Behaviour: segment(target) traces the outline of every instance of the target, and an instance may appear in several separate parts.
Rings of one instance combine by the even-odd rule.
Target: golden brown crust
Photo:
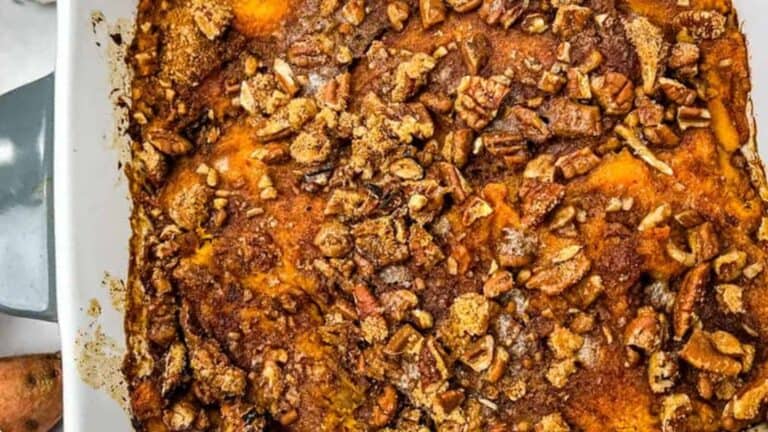
[[[147,431],[370,430],[739,431],[762,421],[768,385],[765,363],[768,311],[765,267],[768,226],[753,146],[748,112],[750,84],[745,43],[729,0],[290,0],[141,0],[130,62],[134,70],[132,117],[134,161],[129,168],[134,206],[129,305],[126,321],[129,351],[125,366],[136,428]]]

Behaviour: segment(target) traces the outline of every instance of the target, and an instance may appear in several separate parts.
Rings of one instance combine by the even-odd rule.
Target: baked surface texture
[[[755,154],[749,107],[750,80],[745,42],[730,0],[139,0],[135,39],[127,59],[134,72],[131,110],[132,162],[128,168],[134,205],[125,368],[135,427],[141,431],[740,431],[765,421],[768,392],[768,283],[765,270],[768,233],[763,175]]]

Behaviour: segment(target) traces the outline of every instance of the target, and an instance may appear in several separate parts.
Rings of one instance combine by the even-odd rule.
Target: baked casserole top
[[[745,42],[730,0],[140,0],[129,62],[134,72],[131,107],[132,164],[127,168],[134,203],[125,371],[136,430],[163,431],[740,431],[764,421],[768,394],[768,294],[764,176],[755,152],[749,106],[750,80]]]

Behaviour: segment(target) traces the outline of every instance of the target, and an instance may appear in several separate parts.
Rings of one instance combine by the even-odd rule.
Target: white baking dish
[[[86,312],[90,299],[97,298],[105,309],[98,321],[106,334],[123,344],[122,316],[111,308],[107,292],[102,283],[106,271],[116,277],[125,278],[127,272],[129,227],[129,205],[126,181],[117,167],[121,154],[112,144],[115,117],[110,99],[109,69],[104,44],[97,46],[92,23],[92,11],[101,11],[110,23],[120,18],[133,20],[135,0],[59,0],[59,47],[56,77],[55,203],[56,257],[59,320],[61,329],[65,387],[65,432],[131,431],[129,417],[120,406],[103,391],[96,391],[81,380],[76,365],[78,332],[90,329],[94,321]],[[754,84],[753,96],[759,125],[760,113],[768,113],[768,52],[760,46],[768,37],[768,2],[761,0],[735,0],[750,43]],[[759,128],[759,142],[768,143],[768,127]],[[768,157],[768,145],[762,150],[763,158]]]

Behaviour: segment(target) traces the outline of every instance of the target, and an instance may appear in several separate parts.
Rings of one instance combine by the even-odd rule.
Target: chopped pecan
[[[659,81],[660,87],[669,100],[679,105],[691,105],[696,101],[697,95],[695,90],[690,89],[678,81],[667,78],[661,78]]]
[[[570,39],[577,34],[581,32],[589,21],[592,15],[591,8],[574,5],[565,5],[558,8],[555,18],[552,25],[552,32],[564,39]]]
[[[377,199],[368,191],[363,192],[354,190],[334,189],[328,201],[324,210],[324,214],[330,216],[339,216],[346,220],[355,220],[366,216],[372,212],[377,206]]]
[[[720,243],[713,224],[708,221],[688,231],[688,243],[691,250],[696,257],[697,262],[707,261],[715,257],[720,251]]]
[[[457,12],[462,13],[468,12],[480,6],[483,0],[445,0],[451,8]]]
[[[472,148],[472,143],[473,133],[471,129],[467,128],[463,128],[456,131],[451,131],[446,135],[441,152],[442,158],[460,168],[464,166],[468,161],[470,152]]]
[[[537,144],[541,144],[547,141],[552,135],[547,125],[541,117],[534,111],[518,105],[516,105],[509,110],[509,114],[504,119],[505,129],[509,129],[513,133],[519,133],[525,139]]]
[[[358,26],[362,24],[366,17],[366,13],[365,0],[348,0],[341,10],[342,17],[349,23],[354,26]]]
[[[460,361],[476,372],[481,372],[487,369],[491,366],[493,360],[495,343],[493,336],[489,335],[485,335],[476,341],[467,346],[460,357]]]
[[[642,96],[636,98],[636,111],[640,124],[645,127],[655,127],[660,125],[664,118],[664,108],[649,97]]]
[[[567,73],[567,80],[566,93],[570,98],[578,100],[588,100],[592,98],[592,95],[590,83],[588,75],[576,68],[570,68]]]
[[[409,311],[417,306],[419,301],[418,297],[412,291],[400,290],[389,291],[381,295],[381,303],[383,306],[386,313],[396,322],[400,322],[405,318]]]
[[[318,36],[309,36],[297,40],[290,45],[287,51],[287,57],[289,62],[295,66],[304,67],[316,67],[325,64],[329,59],[329,54],[332,54],[333,45],[331,41],[324,37]]]
[[[545,71],[542,75],[538,83],[537,87],[538,89],[550,94],[555,94],[559,92],[567,82],[566,78],[559,74],[549,71]]]
[[[647,214],[644,217],[641,221],[638,226],[638,231],[646,231],[650,229],[654,228],[668,220],[671,215],[671,207],[668,203],[663,203],[655,208]]]
[[[161,391],[162,396],[167,396],[176,390],[182,382],[184,378],[184,372],[187,365],[187,350],[185,345],[179,342],[174,342],[169,348],[163,360],[163,369],[161,381],[162,384]]]
[[[733,314],[739,314],[745,312],[743,300],[743,289],[737,285],[731,284],[720,284],[715,287],[716,293],[716,298],[721,308],[727,312]]]
[[[409,254],[408,246],[398,238],[394,221],[391,217],[381,217],[374,219],[369,219],[353,227],[352,232],[355,238],[355,245],[358,250],[373,263],[375,267],[382,267],[403,261],[408,258]]]
[[[142,150],[137,153],[137,160],[141,160],[145,172],[148,179],[155,184],[159,184],[164,180],[168,170],[168,163],[165,156],[154,146],[146,142],[142,144]]]
[[[464,76],[457,89],[458,94],[455,103],[455,108],[460,118],[470,127],[476,130],[484,129],[496,116],[502,101],[508,93],[510,89],[503,78],[493,77],[489,79],[477,76]]]
[[[185,154],[189,152],[194,148],[190,141],[178,134],[162,128],[153,128],[147,131],[146,136],[146,141],[159,151],[170,156],[177,156]]]
[[[668,61],[668,66],[673,69],[678,69],[697,65],[700,57],[700,50],[697,44],[685,42],[678,42],[672,47]]]
[[[747,260],[747,254],[739,250],[732,250],[715,258],[713,265],[718,281],[725,282],[730,282],[738,278],[741,274]]]
[[[520,25],[521,29],[526,32],[532,34],[540,34],[545,32],[549,29],[549,25],[544,14],[538,13],[530,13],[524,17]]]
[[[510,355],[503,347],[497,346],[495,349],[493,360],[488,369],[485,379],[492,383],[498,382],[505,374],[510,359]]]
[[[290,96],[294,96],[300,89],[300,88],[290,64],[279,58],[275,58],[273,65],[273,69],[276,79],[283,90]]]
[[[519,19],[526,8],[525,4],[511,0],[483,0],[483,4],[479,12],[479,16],[489,25],[493,25],[500,24],[503,28],[508,29]]]
[[[433,70],[437,63],[434,57],[424,53],[416,53],[408,60],[399,64],[395,72],[395,84],[391,96],[393,102],[403,102],[416,94],[420,88],[426,84],[429,72]]]
[[[648,361],[648,381],[652,392],[657,394],[664,393],[671,389],[675,384],[675,380],[678,374],[678,366],[677,362],[673,356],[663,351],[656,351],[651,354]]]
[[[478,75],[488,62],[491,54],[491,44],[487,36],[481,33],[475,33],[468,38],[463,40],[460,45],[462,57],[470,75]],[[479,6],[480,1],[478,0],[477,3]]]
[[[523,173],[523,179],[535,179],[546,182],[554,182],[556,169],[554,164],[555,160],[553,156],[548,154],[541,154],[534,159],[527,163]]]
[[[674,19],[674,23],[689,30],[692,36],[699,39],[706,39],[710,40],[720,38],[725,32],[725,28],[726,18],[719,12],[712,10],[692,10],[679,13]]]
[[[185,431],[192,427],[194,422],[197,417],[199,409],[192,403],[187,401],[179,401],[165,411],[163,417],[163,421],[171,431]]]
[[[591,148],[585,147],[581,149],[570,153],[557,159],[555,166],[559,168],[564,178],[568,180],[574,177],[585,174],[595,167],[600,163],[600,158],[595,155]]]
[[[412,158],[403,158],[393,162],[389,167],[389,171],[398,178],[405,180],[418,180],[422,178],[424,174],[423,168]]]
[[[360,283],[355,285],[352,292],[358,312],[359,319],[364,319],[370,316],[381,314],[381,307],[378,301],[374,296],[366,285]]]
[[[513,275],[507,271],[502,270],[498,270],[493,273],[483,285],[483,294],[489,298],[495,298],[504,294],[512,290],[515,285]]]
[[[552,363],[546,373],[546,378],[554,387],[559,389],[565,387],[571,375],[576,372],[576,364],[574,358],[568,358]]]
[[[437,397],[437,402],[444,413],[449,414],[461,405],[465,398],[463,390],[457,389],[447,390],[438,394]]]
[[[260,122],[259,127],[256,132],[256,137],[262,142],[268,142],[287,137],[293,133],[300,131],[303,126],[317,114],[318,110],[317,106],[313,100],[308,98],[297,98],[291,100],[286,106],[282,107],[272,116]]]
[[[540,224],[549,213],[561,202],[565,195],[565,187],[557,183],[552,183],[530,180],[520,192],[522,203],[521,207],[523,216],[522,222],[524,226],[530,227]]]
[[[320,90],[318,94],[320,102],[325,106],[337,111],[344,111],[348,105],[351,89],[351,73],[343,73],[328,81]]]
[[[445,162],[441,162],[434,165],[437,168],[440,179],[447,189],[447,191],[457,203],[463,202],[469,195],[472,191],[471,187],[460,171],[455,165]]]
[[[647,354],[649,354],[660,349],[666,338],[667,328],[667,321],[663,314],[659,314],[652,307],[643,307],[638,310],[636,317],[625,327],[624,334],[624,341],[625,345],[641,349]]]
[[[206,385],[212,392],[215,398],[221,400],[231,397],[241,396],[245,393],[246,387],[246,375],[244,371],[231,365],[229,359],[215,343],[210,341],[205,341],[198,345],[190,347],[190,367],[196,380]]]
[[[698,369],[727,376],[734,376],[739,374],[742,370],[742,366],[739,361],[729,356],[718,351],[712,340],[711,335],[701,330],[696,329],[693,333],[680,352],[680,357],[693,366]]]
[[[527,266],[533,262],[538,247],[538,243],[535,237],[527,235],[524,232],[514,228],[504,228],[496,248],[498,261],[500,266],[516,268]]]
[[[652,167],[667,175],[673,175],[674,171],[663,161],[658,158],[642,141],[637,130],[621,124],[615,127],[616,132],[635,153],[645,162]]]
[[[349,230],[345,225],[339,222],[332,221],[322,224],[314,239],[314,243],[326,257],[341,258],[350,252],[352,248],[352,242]]]
[[[768,397],[768,379],[761,378],[749,384],[736,395],[733,398],[730,405],[734,418],[738,420],[750,420],[755,418],[759,413],[762,405]]]
[[[398,397],[396,389],[390,384],[386,384],[377,398],[371,416],[371,425],[375,427],[384,427],[393,419],[396,413],[398,405]]]
[[[673,131],[671,127],[665,124],[660,124],[656,126],[643,128],[643,135],[648,141],[654,145],[662,147],[676,147],[680,142],[680,137]]]
[[[597,101],[603,108],[606,114],[613,115],[620,115],[627,114],[632,108],[635,95],[633,82],[623,74],[616,72],[609,72],[604,75],[597,76],[591,80],[591,90]]]
[[[447,114],[453,109],[453,102],[450,97],[443,94],[430,92],[422,92],[417,99],[432,112],[440,114]]]
[[[281,91],[277,89],[278,83],[273,74],[256,74],[241,83],[239,99],[240,106],[249,113],[254,115],[259,114],[271,114],[284,105],[289,101],[289,96]]]
[[[397,31],[402,31],[410,15],[410,6],[404,1],[400,0],[396,0],[389,3],[387,7],[387,13],[391,26]]]
[[[384,348],[384,352],[389,355],[400,355],[404,353],[408,353],[411,354],[421,349],[421,345],[423,342],[423,336],[409,324],[404,324],[398,331],[394,333]]]
[[[707,285],[710,279],[710,265],[707,263],[701,263],[688,271],[682,281],[675,300],[673,312],[674,334],[676,340],[681,340],[691,326],[696,304],[700,301],[704,294]]]
[[[419,0],[419,8],[421,21],[424,28],[427,29],[445,20],[446,16],[446,9],[443,0]]]
[[[568,288],[579,282],[587,273],[591,267],[591,262],[584,253],[580,253],[572,259],[552,265],[535,272],[527,282],[526,285],[529,289],[538,289],[549,295],[558,295]]]
[[[599,107],[597,107],[576,103],[566,98],[556,98],[550,102],[544,111],[544,115],[549,121],[549,129],[557,136],[568,138],[573,138],[593,136],[598,136],[601,132],[601,119]]]
[[[682,393],[677,393],[666,396],[662,402],[661,412],[659,416],[662,424],[662,432],[674,432],[678,429],[676,426],[677,422],[683,419],[694,411],[689,395]]]

